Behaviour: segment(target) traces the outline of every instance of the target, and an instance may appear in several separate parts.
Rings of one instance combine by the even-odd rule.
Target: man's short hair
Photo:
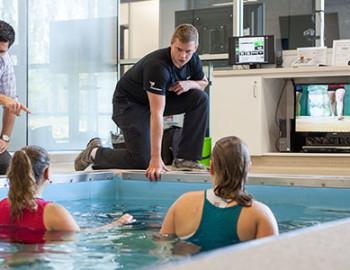
[[[9,47],[8,45],[9,49],[14,42],[15,40],[15,32],[12,26],[4,21],[1,21],[0,19],[0,42],[9,42]]]
[[[192,41],[194,41],[196,46],[198,45],[198,32],[196,28],[192,25],[190,24],[182,24],[178,26],[177,26],[173,34],[172,38],[172,42],[175,42],[176,38],[182,43],[188,43]]]

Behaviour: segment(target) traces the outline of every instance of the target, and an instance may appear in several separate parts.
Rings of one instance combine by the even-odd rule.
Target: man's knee
[[[192,98],[196,100],[198,103],[203,104],[207,106],[209,105],[209,99],[208,95],[205,91],[197,89],[193,89],[192,93],[193,97]]]

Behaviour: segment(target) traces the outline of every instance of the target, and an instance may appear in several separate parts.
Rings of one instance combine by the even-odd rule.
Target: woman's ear
[[[210,167],[209,165],[210,174],[213,175],[214,175],[213,163],[211,159],[210,161]]]
[[[44,174],[44,180],[49,180],[50,172],[49,171],[49,167],[45,169]]]

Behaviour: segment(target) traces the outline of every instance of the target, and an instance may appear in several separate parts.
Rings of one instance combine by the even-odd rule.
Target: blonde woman
[[[172,205],[167,214],[160,232],[162,234],[174,234],[181,239],[190,241],[190,242],[202,247],[202,250],[210,249],[278,234],[278,228],[276,220],[269,207],[262,203],[254,200],[252,196],[246,193],[245,186],[248,178],[248,174],[251,164],[248,149],[245,143],[237,137],[232,136],[223,138],[217,142],[213,150],[210,166],[210,172],[213,182],[213,188],[205,191],[197,191],[189,192],[183,195]]]
[[[49,159],[47,151],[40,147],[36,146],[27,146],[14,153],[8,173],[8,177],[10,185],[8,197],[0,201],[0,225],[18,228],[23,228],[46,231],[78,231],[81,229],[69,212],[61,205],[48,201],[42,200],[42,193],[49,182]],[[133,221],[133,216],[126,214],[119,219],[111,223],[88,231],[93,231],[105,229],[131,222]]]

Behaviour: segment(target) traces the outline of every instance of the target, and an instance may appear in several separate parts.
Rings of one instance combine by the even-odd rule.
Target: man
[[[3,21],[0,21],[0,94],[2,95],[0,99],[0,104],[4,105],[3,113],[2,126],[0,137],[0,175],[5,174],[10,163],[11,157],[7,150],[16,115],[19,116],[21,110],[29,112],[27,108],[17,101],[16,86],[14,70],[9,56],[7,52],[15,40],[15,33],[13,28],[7,23]]]
[[[202,64],[196,52],[198,45],[198,33],[196,28],[189,24],[183,24],[176,28],[170,43],[170,47],[152,52],[144,57],[122,76],[117,85],[113,98],[113,120],[122,130],[126,144],[126,149],[113,149],[100,147],[100,141],[96,139],[91,140],[85,150],[79,154],[75,161],[75,170],[83,170],[92,163],[94,169],[118,168],[123,169],[146,169],[145,175],[152,181],[160,179],[161,170],[169,171],[161,157],[161,146],[163,130],[163,116],[185,113],[182,136],[177,156],[174,160],[172,166],[176,170],[204,170],[203,166],[196,161],[202,158],[202,149],[207,125],[209,102],[207,94],[203,91],[208,83],[202,69]]]

